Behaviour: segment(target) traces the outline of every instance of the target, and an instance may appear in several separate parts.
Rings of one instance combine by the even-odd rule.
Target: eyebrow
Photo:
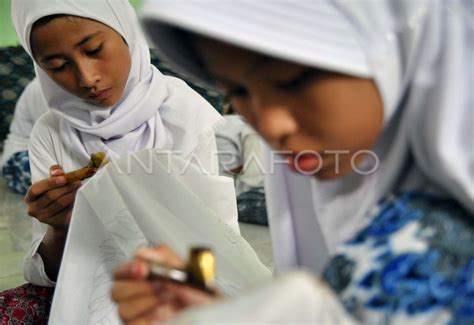
[[[266,67],[271,63],[275,61],[275,59],[265,55],[263,55],[259,57],[246,69],[245,68],[244,75],[246,76],[250,76],[260,69],[264,69]],[[223,76],[218,73],[209,73],[209,76],[213,82],[221,82],[225,83],[234,84],[234,81],[230,80]]]
[[[102,31],[97,31],[99,32],[96,32],[86,36],[80,41],[74,45],[75,48],[79,47],[83,45],[98,35],[102,33]],[[60,58],[65,56],[64,55],[56,53],[55,54],[51,54],[44,57],[41,61],[42,62],[46,63],[46,62],[56,58]]]
[[[103,32],[99,31],[84,37],[81,41],[75,44],[74,47],[79,47],[89,41],[93,38]]]
[[[211,80],[211,82],[216,83],[220,83],[235,84],[235,82],[231,80],[226,78],[227,77],[221,76],[222,75],[211,73],[213,74],[209,74],[209,76]]]
[[[256,72],[257,71],[264,68],[274,61],[274,59],[270,57],[266,56],[262,56],[258,58],[246,69],[245,68],[244,75],[246,76],[250,76]],[[221,82],[225,83],[234,84],[235,82],[223,76],[218,73],[210,73],[210,77],[213,82]]]

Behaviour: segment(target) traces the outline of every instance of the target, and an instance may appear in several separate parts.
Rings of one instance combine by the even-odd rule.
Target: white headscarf
[[[30,35],[33,23],[43,17],[56,14],[68,14],[96,20],[114,29],[126,40],[131,56],[131,68],[123,96],[115,106],[107,108],[96,106],[67,92],[60,87],[35,63],[36,74],[40,82],[43,94],[49,109],[60,119],[60,132],[63,140],[76,156],[87,161],[92,152],[106,151],[111,158],[115,158],[123,154],[147,148],[155,148],[181,151],[185,155],[190,153],[198,143],[198,136],[221,119],[218,113],[201,97],[179,79],[162,75],[150,62],[149,49],[136,18],[135,12],[127,0],[14,0],[12,4],[12,16],[14,25],[22,45],[31,56]]]
[[[474,210],[473,100],[472,96],[473,64],[472,56],[473,22],[467,2],[457,1],[400,0],[358,1],[293,1],[289,0],[269,1],[189,1],[147,0],[144,9],[145,23],[150,35],[159,47],[163,55],[199,80],[209,82],[206,72],[188,55],[177,53],[187,48],[181,43],[172,41],[178,27],[272,56],[312,66],[374,79],[382,98],[384,109],[384,130],[375,149],[381,163],[375,173],[365,176],[354,173],[332,181],[321,181],[291,172],[283,165],[273,166],[275,173],[266,177],[267,200],[276,266],[280,272],[299,266],[305,266],[318,273],[337,245],[348,238],[369,221],[368,212],[380,198],[398,190],[420,190],[433,191],[454,198],[470,211]],[[371,169],[371,162],[367,159],[365,169]]]

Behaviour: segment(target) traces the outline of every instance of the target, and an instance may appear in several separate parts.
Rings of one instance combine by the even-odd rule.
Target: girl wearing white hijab
[[[32,85],[40,89],[33,100],[39,105],[47,105],[48,112],[39,120],[32,132],[29,150],[33,184],[26,197],[28,212],[34,218],[32,247],[25,260],[24,271],[26,280],[36,285],[53,286],[59,267],[75,194],[81,182],[65,185],[64,171],[75,170],[87,164],[91,153],[103,150],[112,160],[128,153],[151,148],[176,151],[185,156],[196,155],[207,172],[216,174],[217,162],[210,152],[215,152],[214,126],[222,118],[206,101],[179,79],[162,75],[150,62],[149,49],[137,21],[134,10],[126,0],[63,1],[47,0],[15,0],[12,4],[12,16],[14,25],[22,45],[34,60],[37,78]]]
[[[330,257],[334,256],[324,274],[326,285],[298,272],[232,301],[187,313],[178,319],[185,323],[196,321],[341,323],[359,321],[366,323],[401,322],[437,322],[470,323],[474,320],[473,305],[473,173],[474,164],[472,122],[472,91],[468,88],[473,76],[472,45],[473,27],[466,1],[229,1],[213,2],[150,0],[144,6],[145,24],[150,35],[170,62],[205,83],[216,86],[228,95],[235,110],[244,116],[275,150],[291,150],[294,154],[285,157],[291,167],[280,164],[271,150],[267,150],[270,174],[266,179],[267,202],[277,273],[303,268],[319,275]],[[187,306],[210,300],[203,295],[184,286],[168,285],[162,290],[143,289],[140,295],[120,281],[124,278],[145,282],[147,268],[140,277],[129,272],[141,262],[135,261],[117,271],[114,295],[125,320],[168,319]],[[144,299],[151,291],[157,305],[140,314],[135,299]],[[349,318],[334,297],[334,292],[353,318]],[[163,262],[166,253],[149,251]],[[332,285],[333,293],[327,290],[326,284]],[[169,298],[162,303],[162,294]],[[305,175],[316,171],[315,177]]]

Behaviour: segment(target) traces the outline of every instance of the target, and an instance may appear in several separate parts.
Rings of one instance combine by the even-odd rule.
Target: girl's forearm
[[[38,252],[42,258],[44,265],[46,273],[50,280],[56,281],[58,274],[62,258],[65,243],[67,235],[67,229],[63,229],[55,228],[49,226],[44,238],[38,249]]]

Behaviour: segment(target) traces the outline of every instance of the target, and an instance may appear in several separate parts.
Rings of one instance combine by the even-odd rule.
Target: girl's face
[[[45,24],[34,27],[31,36],[31,45],[35,60],[54,82],[68,92],[97,105],[106,107],[114,105],[122,97],[131,67],[131,59],[128,47],[121,35],[111,28],[94,20],[70,16],[66,16],[53,19]]]
[[[234,109],[246,119],[276,151],[291,151],[285,154],[290,168],[307,174],[320,170],[314,174],[321,179],[330,179],[346,175],[367,156],[360,150],[370,150],[375,145],[382,128],[383,112],[382,103],[373,81],[320,70],[263,56],[255,53],[218,42],[201,38],[195,38],[194,43],[196,50],[217,85],[228,97]]]

